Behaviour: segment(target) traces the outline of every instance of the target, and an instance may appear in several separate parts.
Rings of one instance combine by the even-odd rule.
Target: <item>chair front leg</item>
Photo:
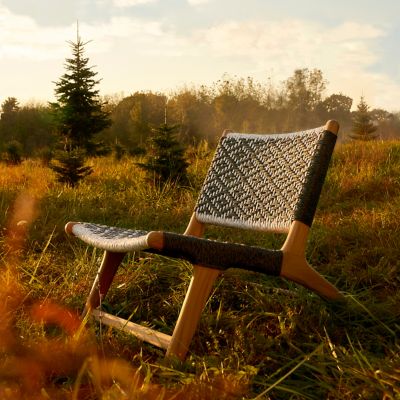
[[[102,261],[88,297],[86,303],[82,316],[85,317],[87,313],[94,309],[98,307],[106,295],[112,282],[117,270],[123,259],[126,253],[117,253],[106,251],[105,250]]]
[[[166,354],[167,357],[174,356],[181,360],[185,359],[190,343],[195,332],[203,310],[213,287],[214,282],[220,274],[219,270],[212,269],[198,266],[194,266],[194,272],[183,304]]]

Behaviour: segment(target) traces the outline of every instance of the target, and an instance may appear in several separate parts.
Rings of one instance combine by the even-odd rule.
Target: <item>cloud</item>
[[[329,59],[333,62],[336,55],[344,56],[358,63],[370,63],[377,58],[369,46],[371,40],[384,36],[384,32],[372,26],[349,22],[330,29],[316,23],[312,23],[300,20],[285,20],[283,21],[259,21],[229,22],[206,29],[197,31],[195,35],[200,45],[213,51],[215,55],[222,57],[240,56],[245,57],[253,57],[257,63],[266,62],[271,63],[284,61],[291,66],[296,59],[301,64],[317,61],[323,61]]]
[[[178,35],[173,26],[167,26],[159,21],[151,21],[126,16],[109,18],[109,21],[95,24],[80,23],[80,31],[83,38],[93,40],[91,47],[96,52],[106,52],[121,40],[129,39],[130,47],[147,53],[181,55],[211,60],[217,64],[223,60],[227,63],[233,60],[241,68],[251,64],[253,72],[273,69],[279,72],[280,77],[288,76],[296,67],[308,66],[332,69],[338,67],[345,67],[349,70],[366,68],[378,60],[379,54],[371,44],[386,33],[372,25],[347,22],[329,29],[321,24],[307,22],[300,20],[226,22],[206,29],[198,29],[184,35]],[[7,57],[45,59],[58,58],[66,53],[65,40],[74,39],[75,25],[59,27],[41,27],[31,17],[14,14],[0,4],[0,56]],[[142,3],[156,0],[112,0],[126,5]],[[205,0],[188,0],[194,4]]]
[[[14,14],[0,4],[0,29],[2,33],[0,37],[0,58],[5,59],[28,60],[39,61],[64,58],[70,52],[66,44],[66,40],[75,40],[75,34],[76,28],[75,24],[61,27],[47,27],[39,26],[32,17]],[[113,17],[107,22],[94,24],[80,23],[80,33],[83,39],[93,41],[90,45],[91,52],[99,53],[109,51],[118,40],[129,38],[131,44],[136,44],[140,47],[153,46],[154,42],[167,47],[171,35],[164,31],[162,25],[158,21],[151,22],[125,17]]]
[[[14,14],[0,4],[0,29],[2,34],[0,38],[0,58],[24,58],[39,59],[51,57],[57,57],[61,51],[60,46],[64,41],[67,36],[67,28],[40,28],[32,18],[27,16]]]
[[[112,0],[112,2],[114,6],[123,8],[127,7],[131,7],[139,5],[153,3],[159,0]]]
[[[104,80],[110,83],[118,81],[115,90],[124,90],[124,80],[139,85],[152,85],[147,89],[158,90],[186,83],[212,83],[226,72],[232,75],[249,76],[264,81],[270,76],[275,84],[291,76],[295,68],[320,68],[329,82],[328,92],[342,92],[352,97],[355,103],[363,92],[371,105],[393,109],[398,103],[399,84],[390,76],[372,69],[375,65],[382,62],[378,43],[388,34],[376,25],[349,21],[334,26],[297,19],[273,21],[260,20],[226,21],[204,29],[193,29],[188,32],[178,33],[179,26],[169,25],[163,20],[146,20],[126,15],[95,23],[80,22],[80,34],[84,40],[92,40],[87,48],[90,59],[109,74]],[[75,40],[75,24],[58,27],[40,27],[32,17],[12,13],[0,3],[0,53],[3,69],[6,65],[22,65],[25,61],[50,62],[62,66],[62,61],[71,54],[65,40]],[[111,0],[122,4],[138,4],[138,0]],[[199,4],[201,0],[190,0],[192,5]]]
[[[210,0],[187,0],[188,4],[193,6],[197,6],[209,3],[210,2],[212,1]]]
[[[283,80],[290,76],[296,68],[320,68],[330,83],[328,87],[329,91],[346,93],[356,99],[363,93],[376,104],[380,101],[381,106],[393,108],[395,90],[399,91],[399,86],[389,77],[382,73],[371,72],[372,67],[380,60],[378,41],[386,36],[386,31],[371,24],[348,21],[333,27],[327,27],[321,23],[292,19],[276,21],[230,21],[209,28],[196,31],[191,41],[198,44],[194,51],[205,54],[209,63],[218,63],[218,60],[230,60],[230,73],[236,73],[241,76],[248,75],[263,79],[270,75],[276,81]]]

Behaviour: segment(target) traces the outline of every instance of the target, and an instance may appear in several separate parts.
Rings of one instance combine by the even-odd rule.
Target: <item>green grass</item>
[[[196,197],[210,160],[205,151],[194,153],[190,173],[192,188],[177,189],[172,184],[160,189],[145,182],[143,174],[135,165],[136,160],[115,161],[110,158],[93,160],[94,173],[75,189],[66,188],[55,182],[51,172],[29,160],[16,167],[0,166],[0,258],[2,265],[0,319],[0,393],[2,398],[118,399],[122,398],[177,399],[400,399],[400,293],[399,289],[400,245],[400,142],[371,143],[338,145],[323,192],[307,248],[309,261],[346,295],[347,303],[342,305],[328,303],[296,284],[279,279],[235,270],[228,271],[217,283],[204,312],[185,363],[164,360],[162,351],[129,336],[89,321],[80,330],[77,315],[82,308],[102,253],[65,234],[62,228],[68,220],[89,221],[142,229],[160,229],[183,232],[194,206]],[[125,260],[103,305],[105,309],[170,334],[178,314],[191,273],[191,266],[185,262],[141,253],[131,255]],[[209,237],[279,248],[285,236],[255,233],[213,227],[206,232]],[[31,224],[16,226],[19,220],[33,220]]]

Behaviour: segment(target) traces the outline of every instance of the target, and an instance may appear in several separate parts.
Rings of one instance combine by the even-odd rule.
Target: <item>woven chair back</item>
[[[318,200],[337,136],[322,127],[295,133],[266,135],[230,133],[221,138],[197,202],[195,210],[198,221],[205,223],[265,231],[287,232],[293,220],[298,220],[311,226]]]

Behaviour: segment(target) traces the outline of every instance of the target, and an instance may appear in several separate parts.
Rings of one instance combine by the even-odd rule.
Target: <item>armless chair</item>
[[[186,231],[182,234],[159,231],[147,231],[119,228],[84,222],[68,222],[65,231],[79,238],[88,244],[104,250],[104,256],[86,303],[83,314],[91,314],[103,323],[134,334],[140,339],[165,349],[167,356],[175,356],[183,360],[186,356],[202,312],[215,281],[222,272],[229,268],[239,268],[282,277],[304,286],[328,300],[338,300],[344,298],[339,291],[307,263],[305,252],[307,239],[336,140],[339,127],[337,121],[328,121],[325,126],[300,132],[280,134],[247,134],[226,132],[222,135]],[[116,272],[126,253],[144,251],[187,260],[193,264],[193,275],[172,336],[151,329],[104,312],[98,308],[106,295]],[[268,249],[236,243],[221,242],[202,238],[207,224],[269,232],[282,232],[288,234],[281,249]]]

